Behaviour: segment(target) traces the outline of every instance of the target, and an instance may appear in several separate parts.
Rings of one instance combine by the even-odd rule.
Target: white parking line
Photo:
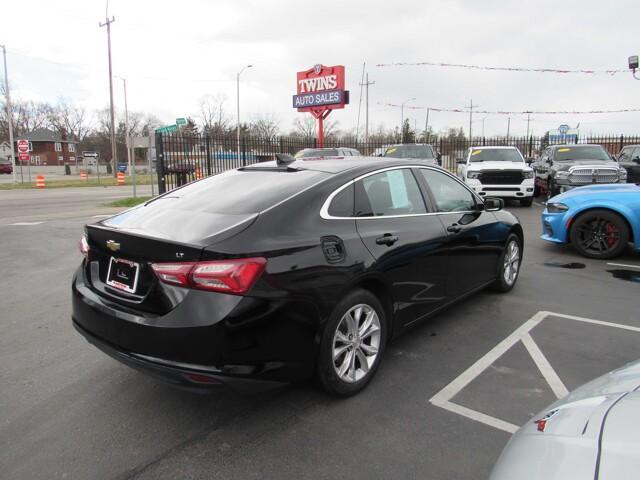
[[[115,215],[113,214],[100,214],[98,215],[93,215],[92,218],[105,218],[110,217]]]
[[[640,265],[621,264],[617,263],[613,263],[607,262],[607,265],[614,266],[630,268],[635,268],[640,269]]]
[[[9,226],[32,226],[39,225],[43,223],[44,222],[40,221],[38,222],[21,222],[11,223],[7,225]]]
[[[519,427],[509,422],[457,404],[450,400],[454,397],[518,342],[522,342],[556,397],[561,398],[568,394],[568,390],[530,334],[531,330],[548,317],[554,317],[621,329],[640,333],[639,327],[602,321],[588,318],[545,311],[539,311],[498,344],[432,397],[429,402],[436,406],[470,419],[509,433],[514,433]]]

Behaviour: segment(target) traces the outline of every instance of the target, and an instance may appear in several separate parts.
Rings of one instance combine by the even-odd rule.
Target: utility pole
[[[469,115],[469,147],[473,146],[472,145],[472,116],[474,105],[473,106],[473,102],[471,99],[469,110],[470,108]]]
[[[427,107],[426,117],[425,126],[425,143],[429,143],[430,136],[429,133],[428,129],[429,127],[429,117],[430,109],[431,108]]]
[[[238,72],[236,77],[237,89],[237,161],[240,162],[241,149],[240,142],[240,83],[239,81],[241,73],[246,69],[253,66],[250,64],[244,67]]]
[[[366,73],[366,80],[364,83],[360,83],[360,87],[365,86],[365,144],[369,143],[368,142],[369,120],[369,86],[375,84],[375,81],[371,82],[369,80],[368,73]]]
[[[132,168],[131,149],[130,140],[131,140],[129,128],[128,113],[127,96],[127,92],[126,79],[122,77],[116,76],[123,81],[124,98],[125,112],[125,144],[127,152],[127,158],[129,173],[130,176],[133,175],[133,197],[136,198],[136,180],[135,163]]]
[[[530,128],[530,113],[532,112],[527,112],[527,132],[526,136],[527,140],[529,138]]]
[[[98,25],[101,27],[107,26],[108,48],[108,63],[109,79],[110,101],[111,136],[111,145],[112,155],[113,171],[114,177],[117,176],[117,157],[115,115],[114,109],[113,94],[112,62],[111,53],[110,25],[115,21],[115,17],[108,18],[108,0],[107,2],[107,8],[105,14],[105,22]]]
[[[13,183],[17,183],[16,174],[16,169],[14,151],[13,126],[12,115],[12,109],[10,97],[10,93],[7,69],[6,53],[6,49],[5,45],[0,45],[3,51],[4,68],[5,86],[6,106],[9,131],[10,155],[10,159],[12,167],[12,171]]]
[[[510,132],[510,117],[508,117],[507,132],[506,139],[508,143]]]

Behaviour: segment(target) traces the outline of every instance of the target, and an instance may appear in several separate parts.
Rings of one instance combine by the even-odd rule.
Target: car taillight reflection
[[[248,292],[263,271],[266,265],[266,259],[261,257],[253,258],[199,262],[155,263],[151,266],[159,280],[165,283],[184,287],[239,295]]]
[[[82,254],[87,260],[89,259],[90,249],[87,239],[86,235],[83,235],[80,239],[78,244],[79,248],[79,249]]]

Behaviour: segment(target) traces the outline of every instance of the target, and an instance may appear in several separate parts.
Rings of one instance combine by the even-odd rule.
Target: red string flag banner
[[[532,114],[536,115],[547,114],[600,114],[621,113],[640,112],[640,108],[635,108],[631,109],[601,110],[575,111],[551,111],[537,110],[515,111],[504,111],[500,110],[496,111],[482,110],[473,110],[474,113],[482,114],[509,115],[521,115]],[[409,106],[405,105],[403,109],[414,110],[425,110],[428,108],[430,111],[437,112],[469,113],[468,109],[454,108],[422,107],[424,106]],[[401,106],[397,104],[387,103],[377,103],[380,105],[387,107],[400,108]]]
[[[376,67],[393,67],[416,66],[425,66],[449,68],[461,68],[473,70],[498,71],[523,72],[551,73],[560,74],[586,74],[593,75],[602,74],[612,76],[621,73],[628,73],[630,70],[616,69],[603,70],[589,69],[569,69],[547,68],[536,68],[516,67],[502,66],[498,67],[494,66],[487,66],[437,62],[428,62],[404,62],[382,63],[376,65]]]

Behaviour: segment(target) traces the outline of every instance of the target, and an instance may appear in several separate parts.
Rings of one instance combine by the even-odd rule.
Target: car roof
[[[286,167],[295,169],[317,171],[332,174],[337,174],[351,170],[358,170],[366,171],[376,167],[384,168],[398,166],[424,166],[425,164],[419,161],[407,161],[407,159],[393,159],[386,157],[355,156],[342,158],[329,157],[322,159],[314,157],[308,160],[302,159],[298,159],[286,165]],[[242,167],[244,170],[259,169],[269,169],[284,168],[284,165],[279,165],[274,161],[269,161]]]
[[[485,146],[475,146],[469,148],[476,150],[489,149],[518,149],[518,147],[514,146],[494,146],[489,145]]]
[[[586,147],[600,147],[605,148],[601,146],[603,145],[597,144],[556,144],[548,146],[551,148],[567,148]]]
[[[383,145],[383,148],[399,147],[406,146],[426,146],[433,147],[433,145],[432,144],[424,143],[405,143],[403,144],[395,144]]]

